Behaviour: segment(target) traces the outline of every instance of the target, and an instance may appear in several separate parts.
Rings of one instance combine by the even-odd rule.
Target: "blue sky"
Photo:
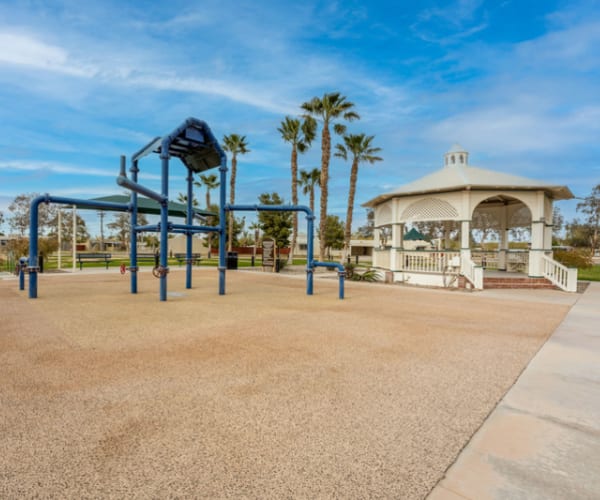
[[[473,165],[569,186],[576,196],[587,196],[600,177],[600,0],[493,1],[469,0],[428,2],[378,1],[364,2],[307,0],[302,2],[205,0],[198,2],[173,0],[169,2],[0,0],[0,208],[7,216],[7,205],[19,193],[41,192],[83,198],[122,193],[115,182],[120,154],[129,156],[155,136],[167,134],[190,115],[208,122],[217,138],[232,133],[246,135],[251,152],[239,159],[236,202],[255,203],[260,192],[277,191],[289,201],[289,146],[282,141],[276,129],[285,115],[299,115],[301,103],[325,92],[340,91],[355,103],[362,120],[351,123],[350,132],[372,134],[384,160],[374,166],[363,165],[360,170],[354,226],[364,222],[365,212],[359,204],[442,167],[443,154],[456,141],[467,149]],[[349,165],[336,158],[332,161],[329,212],[344,217],[348,188]],[[158,162],[145,161],[140,178],[150,187],[158,187]],[[300,168],[310,169],[320,165],[320,142],[300,159]],[[170,193],[183,192],[184,167],[173,166]],[[576,201],[556,204],[568,220],[574,217]],[[95,234],[95,214],[84,215]]]

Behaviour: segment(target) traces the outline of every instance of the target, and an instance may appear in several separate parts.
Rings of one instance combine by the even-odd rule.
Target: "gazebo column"
[[[374,227],[373,234],[375,245],[373,249],[373,253],[372,258],[373,262],[373,266],[379,266],[379,260],[380,236],[381,236],[379,227]]]
[[[536,200],[535,213],[532,213],[531,238],[531,247],[529,253],[529,268],[528,273],[530,277],[543,277],[543,265],[542,258],[545,252],[544,241],[545,243],[545,233],[546,221],[544,211],[544,193],[538,190]]]
[[[552,249],[553,225],[554,227],[553,212],[553,206],[551,201],[549,204],[549,210],[546,214],[546,220],[544,234],[544,244],[545,252],[551,255]]]
[[[498,257],[498,270],[502,271],[506,271],[507,267],[508,236],[508,206],[504,205],[500,211],[500,239]]]
[[[392,242],[390,254],[390,269],[394,271],[397,270],[403,269],[402,263],[403,261],[403,245],[404,223],[392,223]],[[398,260],[398,256],[400,257]]]
[[[460,251],[461,263],[461,269],[463,264],[471,260],[470,239],[470,220],[462,220],[461,223],[461,247]]]

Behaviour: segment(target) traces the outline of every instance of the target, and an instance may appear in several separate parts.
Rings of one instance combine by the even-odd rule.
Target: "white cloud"
[[[118,173],[116,168],[112,167],[105,169],[100,168],[84,167],[60,163],[41,161],[0,161],[0,170],[19,172],[38,172],[51,173],[63,175],[91,176],[100,177],[109,177],[116,178]],[[151,174],[143,174],[144,179],[153,180],[160,180],[162,176]]]
[[[33,37],[27,35],[11,33],[0,33],[0,47],[4,48],[0,53],[0,64],[4,64],[24,66],[42,70],[62,73],[74,76],[87,77],[93,76],[96,71],[92,68],[77,64],[69,59],[68,52],[62,48],[57,46],[45,43]]]

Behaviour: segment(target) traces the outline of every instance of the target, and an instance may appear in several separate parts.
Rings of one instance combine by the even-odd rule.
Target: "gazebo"
[[[479,289],[483,288],[483,268],[495,271],[500,276],[519,275],[536,280],[548,280],[555,286],[568,291],[576,291],[577,272],[562,265],[552,259],[553,202],[559,200],[572,199],[573,195],[567,187],[476,167],[469,164],[469,153],[457,143],[444,156],[444,167],[390,193],[381,194],[362,205],[374,209],[375,241],[380,243],[373,253],[373,266],[385,272],[388,281],[434,286],[462,286]],[[408,251],[404,244],[405,226],[419,223],[438,222],[443,231],[434,250]],[[497,249],[490,251],[472,246],[472,232],[493,231],[498,235]],[[509,245],[510,231],[520,228],[531,236],[527,249],[512,249]],[[450,246],[450,236],[455,233],[460,236],[457,247]]]

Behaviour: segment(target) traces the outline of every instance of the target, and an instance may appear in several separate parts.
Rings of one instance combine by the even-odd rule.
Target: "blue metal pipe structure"
[[[160,221],[158,225],[137,226],[132,217],[132,251],[134,247],[133,241],[138,232],[145,230],[160,231],[160,259],[158,273],[160,280],[160,300],[165,302],[167,297],[168,251],[168,232],[175,232],[186,234],[186,288],[192,288],[192,253],[193,233],[217,230],[221,236],[225,234],[225,222],[223,217],[218,228],[207,229],[203,226],[193,226],[193,173],[202,171],[219,166],[222,171],[222,194],[226,181],[226,156],[207,124],[194,118],[189,118],[169,135],[155,138],[132,156],[134,179],[130,180],[126,177],[124,162],[122,161],[120,173],[117,179],[117,184],[154,200],[160,204]],[[187,179],[187,193],[186,224],[177,226],[170,224],[168,220],[169,176],[169,162],[172,157],[177,157],[183,162],[188,171]],[[161,162],[161,192],[158,193],[137,183],[138,160],[152,153],[159,153]],[[220,293],[224,293],[224,265],[225,261],[224,256],[220,261]],[[226,202],[223,194],[221,201],[221,207]]]
[[[199,226],[183,224],[169,224],[170,231],[171,230],[175,229],[183,231],[189,231],[193,233],[206,232],[219,232],[219,226]]]
[[[223,159],[219,168],[220,176],[220,187],[219,220],[219,225],[220,229],[219,236],[218,268],[219,274],[219,295],[224,295],[226,291],[226,240],[226,209],[225,211],[226,198],[227,164],[226,159]]]
[[[124,165],[125,164],[121,163],[121,170],[119,175],[116,180],[117,184],[130,190],[143,195],[156,201],[160,204],[166,203],[166,200],[163,195],[158,193],[143,186],[134,181],[127,178]]]
[[[192,254],[193,232],[187,230],[186,233],[186,289],[192,289],[192,262],[191,258]],[[187,225],[192,226],[193,222],[193,175],[191,169],[188,168],[187,185],[187,214],[186,221]]]
[[[22,256],[19,260],[19,290],[23,291],[25,288],[25,269],[27,266],[27,258]]]
[[[164,199],[161,205],[160,247],[159,266],[158,270],[159,278],[160,301],[167,301],[167,275],[169,271],[168,266],[168,223],[168,186],[169,164],[170,155],[169,154],[169,144],[168,139],[163,139],[160,156],[161,160],[161,193]]]
[[[307,215],[307,266],[306,270],[307,274],[307,295],[313,295],[313,276],[315,267],[319,267],[334,268],[338,269],[339,285],[339,298],[344,299],[344,287],[345,269],[343,265],[339,263],[325,262],[318,262],[314,260],[314,248],[313,244],[314,222],[314,215],[308,206],[296,205],[228,205],[224,208],[228,211],[270,211],[277,212],[286,211],[305,212]]]
[[[312,262],[314,267],[318,267],[333,268],[338,270],[339,288],[339,299],[344,299],[344,287],[345,269],[343,265],[339,263],[329,262],[316,262]]]
[[[38,273],[39,269],[37,265],[38,261],[38,239],[39,217],[39,205],[42,203],[52,203],[68,205],[74,205],[85,208],[100,210],[105,210],[127,212],[131,209],[130,204],[122,204],[89,200],[85,200],[54,196],[47,194],[36,197],[32,201],[30,207],[30,235],[29,264],[28,268],[29,278],[29,298],[37,298]]]
[[[132,294],[136,294],[138,290],[137,283],[137,273],[138,269],[137,260],[137,234],[134,228],[137,224],[138,208],[138,200],[136,191],[132,190],[130,197],[132,209],[131,208],[130,225],[130,278],[130,290]],[[132,177],[132,182],[137,184],[139,168],[138,169],[137,160],[132,163],[130,170]],[[121,163],[120,167],[121,171],[125,171],[126,164],[126,160],[125,156],[121,156]]]

